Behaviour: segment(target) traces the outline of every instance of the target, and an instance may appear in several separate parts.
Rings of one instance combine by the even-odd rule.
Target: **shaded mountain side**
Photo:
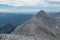
[[[14,30],[18,24],[16,23],[9,23],[7,24],[0,29],[0,34],[9,34],[14,31]]]
[[[0,34],[3,33],[3,34],[7,33],[8,34],[12,32],[17,26],[18,25],[22,24],[23,23],[29,19],[30,17],[34,15],[35,14],[23,14],[23,12],[17,13],[2,13],[4,12],[0,13]],[[30,13],[29,11],[28,13]],[[26,12],[25,11],[25,13],[26,13]],[[14,24],[14,25],[13,26],[13,24]]]
[[[16,13],[6,13],[2,12],[2,14],[0,11],[0,29],[4,26],[10,22],[10,23],[15,22],[19,24],[21,24],[25,22],[27,20],[32,16],[34,15],[34,14],[34,12],[31,12],[32,13],[33,13],[32,15],[31,13],[30,15],[30,12],[24,12]]]
[[[53,38],[59,37],[60,33],[60,32],[59,28],[58,30],[56,26],[57,25],[56,21],[57,22],[55,18],[50,18],[52,17],[47,16],[46,11],[45,13],[42,9],[39,13],[38,11],[38,14],[34,16],[33,15],[30,19],[20,26],[20,25],[15,29],[16,30],[11,33],[12,34],[17,34],[21,35],[32,36],[37,35],[35,36],[43,35],[44,38],[44,36],[47,37],[51,37],[49,38],[53,37],[51,38],[55,37]]]

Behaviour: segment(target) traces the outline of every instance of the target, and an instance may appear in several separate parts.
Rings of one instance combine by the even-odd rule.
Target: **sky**
[[[41,10],[45,10],[47,12],[56,12],[60,11],[60,0],[0,0],[0,12],[37,12]]]

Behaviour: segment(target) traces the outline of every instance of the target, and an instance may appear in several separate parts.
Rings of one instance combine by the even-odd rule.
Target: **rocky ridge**
[[[33,16],[27,21],[23,24],[18,26],[15,30],[15,31],[10,34],[14,34],[19,35],[32,36],[36,36],[38,39],[41,35],[43,39],[45,37],[48,39],[47,40],[49,40],[51,40],[49,39],[54,40],[58,40],[60,36],[58,35],[60,35],[60,31],[57,26],[57,22],[55,18],[52,18],[46,15],[48,14],[44,11],[42,9],[39,13],[38,11],[38,14],[34,16]],[[46,40],[47,39],[45,39],[43,40]]]

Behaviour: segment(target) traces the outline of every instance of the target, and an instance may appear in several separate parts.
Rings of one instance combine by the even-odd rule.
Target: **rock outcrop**
[[[53,38],[44,37],[42,35],[38,36],[38,39],[37,36],[35,37],[34,36],[24,36],[24,35],[9,35],[9,34],[2,34],[2,38],[0,40],[57,40],[57,39]],[[58,40],[59,40],[59,39]]]

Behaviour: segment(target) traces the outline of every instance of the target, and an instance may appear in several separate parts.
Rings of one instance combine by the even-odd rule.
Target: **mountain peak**
[[[42,17],[46,16],[46,12],[44,10],[40,10],[37,15],[38,17]]]

